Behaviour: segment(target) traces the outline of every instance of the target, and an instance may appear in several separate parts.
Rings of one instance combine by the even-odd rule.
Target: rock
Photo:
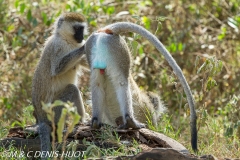
[[[201,159],[197,157],[189,154],[184,154],[179,152],[174,149],[170,148],[155,148],[150,151],[146,152],[142,152],[136,155],[131,157],[131,159],[136,160],[144,160],[148,159],[155,160],[199,160]],[[128,158],[130,158],[129,156]]]
[[[150,139],[156,141],[158,143],[163,145],[165,149],[166,148],[173,148],[173,149],[178,151],[182,153],[189,153],[189,152],[183,145],[169,137],[168,137],[163,134],[156,132],[150,130],[145,128],[140,129],[139,131],[146,139]]]

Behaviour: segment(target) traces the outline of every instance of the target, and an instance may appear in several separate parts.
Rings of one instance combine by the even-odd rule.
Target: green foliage
[[[19,160],[27,160],[27,157],[25,155],[23,150],[19,150],[16,148],[11,144],[10,144],[7,150],[4,148],[0,147],[0,159],[4,159]]]
[[[5,138],[8,133],[8,129],[9,131],[10,127],[7,123],[2,121],[1,119],[0,122],[0,139],[4,138],[4,136]]]
[[[221,30],[221,34],[218,35],[218,39],[221,40],[223,40],[224,36],[225,37],[227,29],[226,31],[226,27],[222,27]]]
[[[224,136],[228,137],[232,137],[238,139],[240,139],[240,135],[239,132],[240,128],[239,111],[237,108],[238,106],[238,104],[237,104],[240,99],[240,96],[237,96],[233,95],[233,96],[224,108],[218,108],[218,112],[216,112],[224,118]]]
[[[199,133],[200,137],[202,140],[199,145],[200,147],[200,153],[198,154],[203,154],[207,152],[213,152],[216,154],[220,155],[224,155],[228,154],[229,150],[231,150],[231,156],[234,157],[238,157],[240,156],[239,151],[239,144],[240,146],[239,137],[239,120],[235,123],[230,122],[233,120],[231,116],[228,115],[234,115],[233,112],[229,112],[226,116],[227,111],[223,111],[219,108],[217,109],[220,109],[218,113],[214,116],[212,116],[205,110],[199,111],[202,113],[199,118]],[[233,99],[228,103],[232,103],[236,97],[234,98],[233,96]],[[203,136],[207,136],[209,138],[204,138]],[[233,107],[232,105],[231,108]]]
[[[1,6],[0,4],[0,26],[3,27],[3,25],[1,25],[2,24],[5,22],[6,18],[7,17],[5,17],[7,13],[8,3],[9,3],[8,0],[0,0],[0,2]]]
[[[55,151],[55,133],[57,133],[57,138],[59,143],[61,143],[63,142],[62,152],[64,152],[66,148],[66,140],[70,132],[71,133],[73,130],[75,125],[79,122],[80,118],[80,114],[79,116],[76,107],[73,106],[73,103],[69,102],[65,103],[59,100],[57,100],[53,102],[55,103],[50,103],[46,104],[42,103],[43,109],[47,114],[47,118],[51,121],[52,127],[53,129],[51,134],[52,138],[52,150]],[[59,106],[63,106],[62,112],[58,123],[57,126],[57,131],[56,129],[56,125],[54,121],[55,113],[53,110],[55,107],[61,107]],[[67,129],[65,134],[63,134],[64,129],[66,125],[66,121],[69,120],[71,121],[68,124]],[[55,132],[56,131],[58,132]]]
[[[118,146],[117,150],[116,148],[101,148],[95,145],[94,142],[90,142],[85,139],[83,139],[83,144],[88,147],[84,153],[84,159],[93,158],[98,158],[102,157],[102,158],[110,156],[120,156],[137,154],[137,153],[141,152],[141,148],[140,148],[138,143],[134,140],[130,143],[132,144],[125,145],[123,141],[120,141],[120,137],[119,136],[113,128],[108,126],[104,126],[102,129],[101,133],[94,138],[96,138],[103,143],[112,142],[110,143],[114,143]]]
[[[26,106],[28,107],[23,108],[23,111],[21,115],[18,115],[19,119],[18,121],[16,120],[11,123],[11,127],[18,127],[16,126],[24,127],[28,125],[29,124],[34,124],[35,122],[35,118],[33,116],[33,111],[34,109],[32,105],[30,106]]]
[[[148,17],[144,16],[141,18],[143,25],[144,23],[144,27],[147,29],[150,29],[151,23],[150,19]]]
[[[214,58],[208,58],[199,68],[197,72],[197,74],[202,73],[200,72],[204,72],[204,76],[206,80],[207,79],[206,83],[206,87],[208,91],[212,89],[215,86],[217,86],[217,82],[213,79],[213,77],[220,73],[222,70],[223,64],[221,60],[217,60],[214,56]]]

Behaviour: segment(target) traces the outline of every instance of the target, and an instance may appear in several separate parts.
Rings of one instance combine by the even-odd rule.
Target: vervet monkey
[[[53,33],[46,41],[43,49],[42,54],[35,71],[32,84],[32,102],[35,110],[34,114],[36,118],[38,126],[38,131],[40,136],[41,144],[41,151],[51,151],[50,139],[51,127],[51,123],[48,119],[46,113],[43,111],[41,103],[51,103],[56,100],[68,101],[73,102],[76,107],[78,112],[81,117],[81,121],[85,120],[84,119],[85,110],[82,98],[79,89],[77,88],[78,80],[78,73],[80,69],[81,58],[84,52],[83,42],[84,36],[86,32],[86,24],[84,16],[80,14],[76,13],[64,13],[57,19],[54,25]],[[56,126],[60,117],[63,106],[58,106],[54,108],[55,115],[54,120]]]
[[[95,128],[99,128],[102,122],[108,121],[111,124],[117,117],[122,116],[124,124],[119,128],[141,128],[145,126],[136,120],[138,120],[142,122],[144,106],[150,104],[144,102],[146,98],[144,98],[143,104],[141,99],[135,99],[135,97],[141,97],[142,95],[132,77],[130,71],[130,51],[124,39],[118,34],[125,32],[133,32],[139,34],[150,41],[165,57],[180,81],[185,91],[190,109],[191,119],[191,142],[193,150],[197,151],[197,137],[196,120],[197,120],[194,100],[189,86],[180,68],[171,55],[160,41],[151,33],[139,25],[127,22],[119,22],[107,26],[92,34],[85,43],[85,50],[91,69],[91,87],[93,108],[92,127]],[[150,105],[149,109],[151,114],[154,112],[153,106]],[[162,106],[161,101],[159,106]],[[141,116],[138,116],[139,112]]]

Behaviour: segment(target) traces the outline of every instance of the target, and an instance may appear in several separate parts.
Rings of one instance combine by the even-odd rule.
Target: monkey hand
[[[122,129],[126,129],[130,128],[135,129],[145,128],[145,125],[144,124],[139,122],[133,118],[132,118],[128,115],[126,115],[125,120],[126,118],[126,123],[122,125],[121,125],[117,128]]]

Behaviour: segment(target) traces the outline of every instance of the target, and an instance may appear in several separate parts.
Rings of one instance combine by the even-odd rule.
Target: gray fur
[[[77,49],[68,54],[62,58],[56,66],[55,70],[55,74],[58,75],[67,71],[72,68],[74,68],[77,63],[78,63],[79,59],[84,53],[84,46],[79,49]]]
[[[105,119],[102,117],[107,117],[108,122],[113,123],[115,117],[119,115],[123,115],[123,120],[125,127],[130,127],[126,125],[131,118],[134,123],[137,129],[138,123],[134,117],[140,121],[144,115],[140,114],[145,112],[140,111],[143,107],[142,107],[145,101],[148,107],[150,103],[151,104],[148,108],[152,115],[154,108],[157,110],[162,110],[160,109],[156,109],[156,104],[151,103],[151,101],[146,94],[139,94],[141,93],[139,89],[132,79],[130,72],[130,52],[127,46],[125,41],[120,38],[119,34],[126,32],[133,32],[139,34],[150,41],[166,59],[169,64],[179,79],[184,89],[188,102],[190,109],[191,116],[190,114],[191,138],[191,142],[193,150],[197,152],[197,127],[196,129],[197,118],[195,108],[195,103],[189,86],[183,74],[181,68],[177,64],[171,55],[160,41],[151,33],[142,27],[138,25],[132,23],[126,22],[119,22],[107,26],[101,29],[100,28],[100,33],[94,33],[91,35],[86,43],[86,52],[88,61],[91,67],[91,82],[93,106],[93,122],[94,126],[97,126],[96,123],[101,123]],[[103,50],[101,47],[107,48],[106,51],[112,53],[108,55],[108,59],[109,63],[106,68],[106,74],[103,76],[93,68],[91,64],[93,60],[91,56],[94,55],[95,50],[90,50],[97,46],[99,46],[99,50]],[[106,37],[105,35],[104,44],[98,45],[96,40],[102,35],[107,33],[101,33],[107,30],[111,32]],[[123,102],[119,101],[117,97],[119,97],[120,92],[124,98],[122,98]],[[123,83],[122,87],[115,88],[120,85],[119,83]],[[160,100],[159,106],[162,107],[163,105]],[[118,90],[119,88],[123,88],[124,91]],[[125,112],[130,114],[128,115],[124,115]],[[157,115],[152,118],[157,119]],[[136,113],[140,113],[139,117]],[[134,116],[133,115],[133,109],[134,107]],[[95,97],[100,96],[97,98]]]
[[[51,147],[50,137],[51,129],[51,124],[42,108],[41,102],[46,103],[51,103],[57,100],[61,100],[65,102],[69,101],[73,102],[76,107],[78,112],[81,117],[81,121],[84,121],[85,111],[82,98],[79,89],[77,88],[78,82],[78,71],[81,70],[80,64],[84,63],[82,57],[84,53],[84,48],[82,43],[77,43],[74,37],[74,31],[71,25],[82,22],[73,21],[69,22],[68,21],[64,21],[62,16],[58,19],[62,22],[56,22],[53,33],[48,39],[45,43],[41,57],[35,71],[32,84],[32,102],[35,109],[34,111],[34,115],[39,126],[38,131],[40,136],[41,144],[41,151],[50,151]],[[54,108],[55,114],[55,124],[56,126],[60,117],[63,106],[58,106]],[[67,15],[68,13],[64,14]]]
[[[119,35],[115,34],[97,33],[93,33],[86,42],[85,46],[85,50],[87,57],[91,70],[91,83],[93,115],[92,126],[94,128],[99,128],[102,123],[106,123],[111,125],[116,126],[115,120],[119,117],[123,117],[123,125],[118,128],[140,128],[145,127],[143,123],[147,123],[148,119],[152,120],[155,126],[157,125],[157,121],[160,114],[160,109],[163,113],[164,105],[160,100],[155,109],[153,104],[145,92],[141,91],[133,79],[130,71],[131,57],[129,49],[124,39],[122,39]],[[104,75],[99,74],[99,69],[93,68],[94,56],[96,51],[106,51],[106,58],[101,61],[106,61],[107,65]],[[100,45],[98,40],[101,41]]]
[[[190,110],[190,117],[191,135],[191,141],[192,147],[194,151],[197,151],[197,130],[196,126],[197,122],[197,117],[195,109],[195,104],[194,99],[192,95],[191,90],[183,74],[181,69],[168,51],[164,46],[158,39],[158,38],[144,28],[140,26],[133,23],[125,22],[119,22],[107,26],[102,29],[103,30],[107,29],[111,30],[114,34],[120,34],[124,32],[132,32],[140,34],[142,36],[150,41],[157,49],[166,59],[169,64],[172,68],[175,74],[176,74],[180,81],[184,89],[185,93],[186,94]]]

